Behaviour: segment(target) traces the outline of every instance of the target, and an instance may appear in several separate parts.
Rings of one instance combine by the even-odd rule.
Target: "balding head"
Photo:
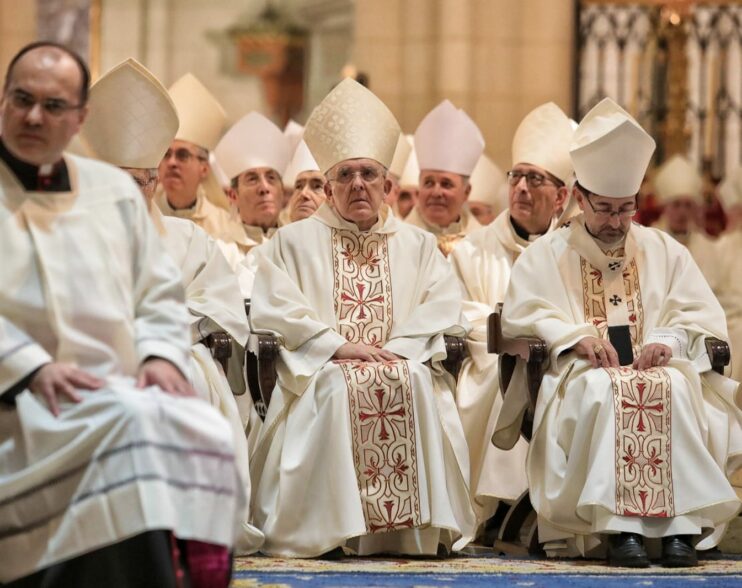
[[[50,164],[59,161],[66,146],[79,129],[86,115],[84,101],[87,97],[87,68],[75,54],[58,45],[44,43],[28,46],[20,51],[11,62],[7,72],[0,110],[2,117],[2,141],[12,154],[23,161],[36,165]]]

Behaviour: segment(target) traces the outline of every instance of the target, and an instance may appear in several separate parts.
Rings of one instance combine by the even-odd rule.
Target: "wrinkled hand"
[[[651,343],[643,347],[639,356],[635,358],[632,367],[638,370],[645,370],[654,367],[667,365],[672,357],[672,349],[666,345],[658,343]]]
[[[399,360],[398,356],[391,352],[368,345],[360,343],[345,343],[336,350],[333,359],[343,361],[389,362]]]
[[[615,349],[609,341],[604,339],[588,336],[581,339],[573,348],[579,357],[586,359],[591,362],[593,368],[604,367],[619,367],[618,355]]]
[[[159,386],[164,392],[178,396],[195,396],[196,394],[192,387],[177,368],[170,362],[166,360],[158,358],[152,358],[144,361],[140,366],[137,379],[137,388],[144,388],[150,386]]]
[[[59,397],[64,396],[73,402],[78,403],[83,399],[75,389],[96,390],[103,385],[104,381],[80,369],[73,364],[56,362],[52,362],[41,367],[36,373],[28,385],[30,391],[44,398],[50,410],[55,417],[60,414]]]

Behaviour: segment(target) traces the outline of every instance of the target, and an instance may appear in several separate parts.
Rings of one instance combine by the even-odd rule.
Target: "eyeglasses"
[[[169,149],[166,152],[163,157],[163,161],[168,161],[173,155],[177,161],[181,163],[185,163],[189,161],[193,158],[203,161],[207,161],[207,158],[201,156],[193,153],[185,148],[182,147],[175,150]]]
[[[537,188],[543,185],[547,181],[555,185],[559,185],[554,180],[540,173],[530,171],[528,172],[523,172],[511,170],[507,172],[508,181],[511,186],[515,186],[520,182],[521,178],[526,178],[526,181],[529,188]]]
[[[369,184],[374,182],[384,174],[379,168],[371,166],[364,166],[357,170],[351,168],[341,167],[334,178],[329,178],[329,181],[334,181],[346,185],[350,183],[356,176],[359,176],[363,182]]]
[[[616,216],[623,220],[631,218],[637,213],[638,209],[636,205],[629,209],[624,209],[616,210],[601,208],[595,208],[587,194],[584,194],[585,199],[588,203],[595,214],[597,218],[607,219]]]
[[[85,106],[82,104],[68,104],[65,100],[57,98],[48,98],[40,100],[36,98],[32,95],[20,89],[17,89],[10,92],[6,95],[11,105],[15,108],[22,111],[30,111],[38,103],[44,112],[50,116],[56,118],[71,110],[79,110]]]

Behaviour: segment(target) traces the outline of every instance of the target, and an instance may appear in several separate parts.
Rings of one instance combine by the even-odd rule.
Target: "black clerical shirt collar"
[[[0,137],[0,159],[8,166],[26,191],[59,192],[66,192],[71,190],[71,186],[67,166],[64,159],[50,166],[37,166],[20,160],[9,151]]]
[[[514,231],[518,237],[525,241],[530,241],[532,235],[540,236],[545,233],[541,233],[531,234],[518,224],[512,216],[513,215],[509,215],[510,221]]]

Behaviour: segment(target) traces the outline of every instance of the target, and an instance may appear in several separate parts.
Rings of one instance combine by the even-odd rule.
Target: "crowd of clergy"
[[[89,85],[89,72],[80,57],[60,45],[38,42],[22,49],[7,68],[0,114],[0,586],[90,586],[225,587],[230,581],[233,557],[259,552],[267,556],[305,558],[382,554],[447,557],[486,537],[498,508],[530,496],[545,557],[604,557],[611,566],[697,566],[699,552],[715,549],[742,506],[731,481],[742,464],[742,412],[737,383],[742,375],[742,232],[742,167],[725,178],[717,192],[727,216],[727,231],[714,241],[699,227],[704,185],[694,165],[680,154],[650,170],[656,142],[626,111],[606,97],[576,123],[552,102],[527,113],[512,138],[512,164],[505,174],[485,155],[485,141],[474,120],[446,99],[430,111],[409,136],[374,92],[349,78],[335,85],[301,127],[292,121],[283,129],[255,111],[225,129],[227,118],[216,96],[190,73],[167,89],[143,65],[129,58]],[[488,352],[487,320],[500,303],[503,336],[541,338],[548,349],[528,440],[520,432],[529,404],[525,365],[518,361],[507,389],[501,390],[497,355]],[[279,344],[275,386],[266,410],[258,411],[245,377],[244,354],[258,335],[272,335]],[[649,185],[664,207],[658,227],[637,224],[638,194]],[[706,343],[712,337],[731,344],[731,365],[723,375],[712,369]],[[445,368],[447,336],[465,340],[466,355],[458,371]],[[207,344],[214,333],[227,333],[233,351],[227,363],[215,359]]]

